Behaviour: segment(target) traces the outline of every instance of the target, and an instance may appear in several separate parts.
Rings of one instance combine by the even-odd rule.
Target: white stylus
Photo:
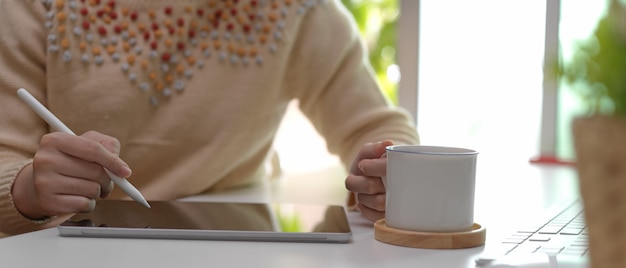
[[[51,126],[62,132],[74,135],[76,134],[64,124],[42,104],[24,88],[17,89],[18,96],[29,106],[43,119]],[[149,204],[138,190],[129,182],[126,179],[118,177],[105,168],[104,169],[113,182],[132,198],[132,199],[146,207],[150,208]]]

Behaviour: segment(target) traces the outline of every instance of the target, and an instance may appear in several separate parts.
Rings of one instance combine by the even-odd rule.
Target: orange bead
[[[56,8],[61,9],[64,7],[65,3],[65,1],[63,0],[58,0],[54,2],[56,3],[55,4]]]
[[[228,44],[227,48],[230,53],[231,53],[235,52],[236,48],[234,44],[230,43],[231,44]]]
[[[252,56],[256,56],[258,52],[256,48],[252,47],[251,49],[250,47],[250,52],[248,53]]]
[[[124,50],[124,51],[128,52],[129,51],[131,47],[129,43],[127,42],[123,42],[122,46]]]
[[[203,51],[204,50],[208,48],[208,43],[204,42],[203,41],[200,45],[200,47]]]
[[[156,14],[154,10],[150,10],[149,9],[148,14],[151,19],[155,19],[156,18]]]
[[[134,55],[130,54],[132,55],[128,55],[127,57],[127,61],[130,65],[134,65],[135,61],[135,59],[136,59]]]
[[[168,39],[165,40],[164,43],[166,46],[167,47],[169,48],[170,47],[173,45],[173,41],[172,40],[168,38]]]
[[[92,49],[92,53],[95,55],[100,55],[101,53],[101,49],[98,47],[93,47]]]
[[[242,57],[245,56],[246,52],[244,48],[241,47],[237,49],[237,54]]]
[[[194,65],[196,61],[195,57],[191,56],[187,58],[187,61],[189,65]]]
[[[57,20],[60,22],[64,22],[66,20],[67,16],[65,12],[58,12],[56,16]]]
[[[128,16],[129,12],[129,9],[125,7],[123,8],[122,8],[121,12],[123,16]]]
[[[79,44],[79,48],[82,52],[83,51],[87,48],[87,45],[85,41],[81,41]]]
[[[268,19],[273,22],[275,22],[277,19],[277,15],[275,13],[271,13],[268,15]]]
[[[267,39],[266,35],[261,34],[260,36],[259,34],[259,42],[263,44],[266,44],[264,43],[268,40]]]
[[[157,76],[156,72],[153,71],[149,73],[148,76],[150,80],[156,80]]]
[[[57,32],[61,34],[65,33],[66,29],[66,26],[64,25],[59,25],[57,28]]]
[[[183,73],[185,69],[183,65],[182,64],[178,64],[180,65],[177,65],[176,69],[176,73],[181,74]]]
[[[108,54],[112,54],[116,52],[116,47],[113,45],[109,45],[107,48],[107,52]]]
[[[64,39],[61,40],[61,47],[65,49],[69,48],[70,44],[69,40],[64,38]]]
[[[162,82],[157,82],[155,85],[155,89],[160,92],[161,91],[164,89],[164,86]]]
[[[167,74],[169,75],[166,75],[165,80],[167,83],[172,83],[174,79],[172,75],[171,74]]]
[[[148,62],[147,60],[143,60],[140,62],[140,66],[144,69],[146,69],[148,66]]]
[[[217,49],[220,49],[221,47],[221,42],[219,40],[215,40],[213,45],[215,45],[213,46]]]

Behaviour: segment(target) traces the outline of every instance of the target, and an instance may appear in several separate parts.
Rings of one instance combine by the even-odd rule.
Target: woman
[[[385,170],[384,147],[393,143],[418,143],[417,134],[408,114],[389,105],[382,95],[370,71],[362,44],[351,18],[338,1],[178,0],[0,0],[0,137],[0,231],[13,234],[54,226],[73,213],[91,210],[99,198],[127,198],[121,190],[114,189],[102,166],[121,177],[127,177],[148,200],[166,200],[248,185],[268,176],[267,162],[272,154],[272,143],[288,103],[294,99],[326,140],[330,152],[339,155],[349,172],[346,183],[353,202],[365,217],[374,220],[384,216],[384,189],[380,180]],[[74,136],[54,131],[16,96],[16,88],[27,89],[79,136]]]

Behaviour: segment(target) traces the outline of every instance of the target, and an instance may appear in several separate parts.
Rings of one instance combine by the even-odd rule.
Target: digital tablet
[[[115,200],[100,200],[93,211],[88,213],[78,213],[57,227],[60,235],[67,237],[99,237],[215,240],[294,242],[348,243],[351,238],[351,231],[344,207],[335,205],[295,204],[297,203],[240,203],[161,201],[150,201],[152,208],[146,208],[133,201]]]

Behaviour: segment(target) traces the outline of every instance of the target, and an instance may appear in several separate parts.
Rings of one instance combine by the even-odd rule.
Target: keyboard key
[[[538,233],[543,234],[556,234],[564,227],[562,226],[543,226],[538,232]]]
[[[536,235],[531,236],[528,240],[530,241],[541,242],[546,242],[550,241],[551,237],[548,235],[534,234]]]
[[[567,227],[563,229],[560,232],[561,235],[578,235],[582,233],[583,229],[581,228],[571,228]]]

